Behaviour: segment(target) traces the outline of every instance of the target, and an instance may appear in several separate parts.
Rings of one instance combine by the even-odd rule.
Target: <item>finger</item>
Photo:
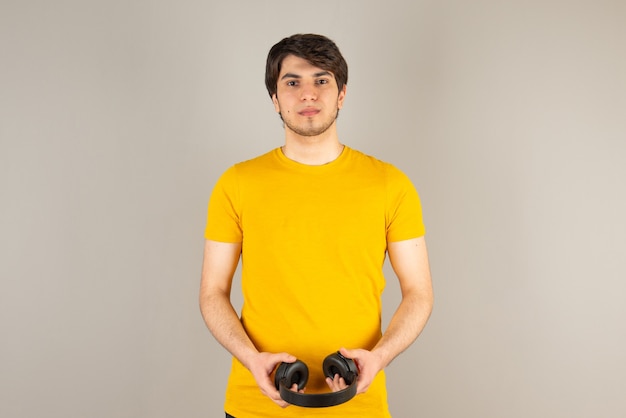
[[[329,377],[328,376],[325,380],[329,388],[334,392],[338,390],[335,384],[335,381]]]
[[[269,392],[265,390],[262,389],[261,392],[270,399],[274,402],[280,405],[284,404],[285,402],[281,397],[279,392],[273,393],[275,392]]]
[[[305,388],[299,390],[298,388],[298,384],[294,383],[291,387],[290,390],[294,392],[303,393]]]
[[[271,400],[282,408],[285,408],[290,405],[289,403],[282,399],[281,395],[280,397],[280,392],[274,389],[272,389],[269,393],[267,392],[265,393]]]
[[[285,408],[289,406],[290,404],[284,400],[283,400],[279,395],[277,399],[274,399],[272,398],[273,401],[282,408]]]
[[[290,404],[279,397],[278,399],[273,399],[272,397],[272,401],[273,401],[279,406],[282,408],[285,408],[289,406]]]
[[[278,405],[283,408],[285,408],[291,404],[283,400],[280,394],[280,391],[275,389],[273,384],[269,386],[265,386],[262,390],[262,392]],[[303,393],[304,389],[298,391],[298,386],[295,382],[290,389],[295,392]]]
[[[333,378],[328,377],[326,378],[326,382],[330,389],[335,392],[341,390],[346,389],[347,385],[342,377],[337,374],[335,374]]]
[[[279,391],[276,391],[277,395],[276,397],[269,396],[272,401],[273,401],[282,408],[286,408],[286,407],[290,406],[290,404],[282,399],[282,398]],[[291,388],[289,389],[295,392],[303,393],[304,389],[298,391],[298,386],[297,384],[293,384]]]
[[[266,384],[260,385],[261,391],[267,396],[274,400],[281,399],[280,393],[275,387],[273,384],[269,383],[270,384]]]
[[[358,350],[353,350],[342,347],[339,351],[341,355],[347,358],[354,359],[357,357],[357,353],[355,352]]]
[[[343,378],[338,374],[335,374],[333,378],[333,382],[336,387],[341,388],[343,387],[341,386],[345,386],[345,382]]]
[[[365,393],[368,389],[370,385],[371,381],[365,381],[365,379],[360,379],[358,380],[357,381],[357,394]]]
[[[296,357],[288,353],[284,352],[282,353],[276,353],[272,356],[272,360],[274,360],[276,365],[277,364],[281,362],[290,363],[294,363],[297,359]]]
[[[362,360],[361,356],[364,352],[363,350],[359,349],[347,349],[343,347],[339,349],[339,351],[341,355],[349,359],[353,360],[359,372],[361,371],[361,364]]]
[[[265,364],[266,369],[265,369],[268,374],[268,378],[280,363],[294,363],[297,359],[296,357],[287,353],[274,353],[269,356]]]

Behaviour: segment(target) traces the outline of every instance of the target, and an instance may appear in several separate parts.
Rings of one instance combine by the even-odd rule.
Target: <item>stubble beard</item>
[[[281,119],[286,127],[295,133],[301,136],[306,137],[311,137],[318,136],[326,132],[334,123],[338,117],[339,109],[337,109],[334,116],[329,117],[328,119],[323,121],[319,124],[316,124],[311,120],[306,121],[303,125],[297,125],[287,120],[283,117],[282,113],[279,113]]]

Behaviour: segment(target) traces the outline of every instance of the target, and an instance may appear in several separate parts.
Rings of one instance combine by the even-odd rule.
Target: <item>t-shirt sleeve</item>
[[[400,241],[420,237],[425,235],[425,226],[423,222],[422,210],[420,198],[417,191],[409,178],[401,171],[393,166],[389,165],[387,172],[387,241],[392,242]]]
[[[240,199],[236,171],[236,167],[234,166],[224,172],[217,182],[211,194],[208,206],[205,234],[206,239],[222,242],[238,243],[242,241],[243,236],[240,219]]]

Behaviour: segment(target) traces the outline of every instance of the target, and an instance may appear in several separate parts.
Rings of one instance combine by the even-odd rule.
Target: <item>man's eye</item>
[[[293,80],[292,81],[288,81],[287,84],[287,86],[296,86],[297,84],[297,82]]]
[[[326,79],[320,79],[316,82],[318,82],[318,84],[327,84],[328,82],[328,80]]]

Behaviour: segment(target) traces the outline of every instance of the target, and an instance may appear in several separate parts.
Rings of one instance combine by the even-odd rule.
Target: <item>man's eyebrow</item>
[[[287,79],[289,78],[300,79],[303,77],[299,75],[291,73],[285,73],[281,78],[281,80]],[[313,74],[314,77],[316,77],[331,76],[332,74],[328,71],[323,71]]]
[[[294,78],[298,79],[302,78],[301,76],[296,74],[290,73],[286,73],[281,77],[281,81],[282,80],[289,78]]]

